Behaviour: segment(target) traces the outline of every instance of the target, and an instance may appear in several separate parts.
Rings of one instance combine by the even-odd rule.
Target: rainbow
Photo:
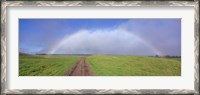
[[[143,39],[140,37],[131,32],[123,31],[129,34],[130,35],[131,35],[136,39],[144,44],[149,48],[156,54],[160,56],[164,56],[162,52],[160,51],[149,42],[144,39]],[[66,43],[70,37],[79,32],[76,32],[76,33],[69,35],[66,36],[58,42],[54,44],[50,47],[49,48],[47,51],[47,54],[52,55],[50,54],[54,54],[61,46],[62,48],[62,45]]]

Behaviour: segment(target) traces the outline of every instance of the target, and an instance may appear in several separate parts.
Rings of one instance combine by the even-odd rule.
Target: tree
[[[159,57],[160,56],[156,54],[155,57]]]

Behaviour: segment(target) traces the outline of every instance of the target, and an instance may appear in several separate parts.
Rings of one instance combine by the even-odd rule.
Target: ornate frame
[[[192,2],[186,1],[64,1],[60,2],[52,1],[2,1],[1,10],[1,61],[1,94],[52,94],[56,94],[60,93],[67,94],[118,94],[167,94],[199,94],[199,1],[190,1]],[[195,90],[179,89],[172,89],[158,90],[148,89],[144,90],[136,89],[123,89],[119,90],[111,89],[72,89],[74,90],[66,89],[61,90],[47,89],[34,89],[30,90],[20,89],[12,90],[6,89],[6,47],[7,43],[6,42],[6,15],[7,17],[6,11],[6,7],[8,7],[9,6],[95,6],[93,7],[100,6],[150,6],[194,6],[195,8],[195,36],[195,73],[194,71],[195,77],[195,82],[194,80],[195,86]]]

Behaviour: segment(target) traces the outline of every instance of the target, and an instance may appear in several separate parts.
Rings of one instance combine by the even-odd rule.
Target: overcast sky
[[[20,52],[36,54],[38,53],[57,54],[103,54],[126,55],[133,55],[144,56],[157,55],[155,54],[162,55],[166,55],[181,56],[181,19],[19,19],[19,48]]]

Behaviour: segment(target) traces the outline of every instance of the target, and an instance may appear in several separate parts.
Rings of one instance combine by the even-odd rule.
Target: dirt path
[[[86,57],[81,58],[69,71],[68,71],[66,75],[69,76],[93,76],[93,74],[90,68],[89,69],[89,64],[87,62]]]

